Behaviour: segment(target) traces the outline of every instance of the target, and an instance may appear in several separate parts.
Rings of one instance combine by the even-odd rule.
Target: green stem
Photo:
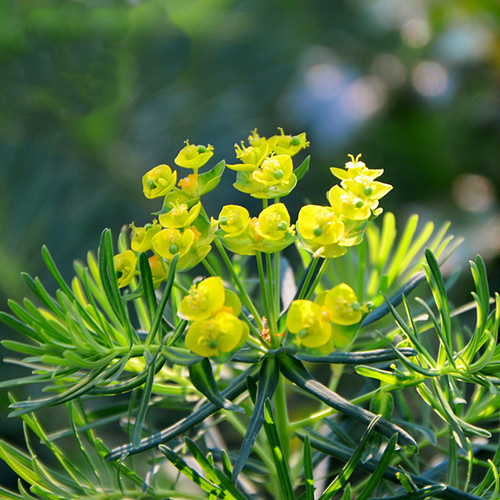
[[[327,409],[317,412],[313,414],[305,419],[291,423],[289,424],[288,428],[290,432],[294,432],[299,429],[305,426],[309,426],[317,422],[338,412],[338,411],[332,408],[327,408]],[[378,388],[350,401],[354,405],[358,405],[365,402],[370,400],[375,393],[377,393]],[[389,385],[384,387],[384,390],[389,391],[398,390],[402,387],[395,385]]]
[[[315,257],[317,258],[314,258],[309,267],[308,271],[301,289],[300,290],[298,297],[299,300],[304,298],[308,289],[308,287],[313,275],[319,260],[319,257]]]
[[[273,348],[277,347],[275,336],[274,324],[272,320],[270,308],[270,300],[268,294],[267,286],[265,278],[263,266],[262,255],[260,252],[256,252],[256,258],[260,284],[260,288],[263,302],[264,306],[265,315],[267,322],[268,327],[271,340],[271,344]]]
[[[320,269],[313,283],[309,289],[305,297],[306,299],[310,299],[316,288],[321,281],[322,278],[327,268],[330,261],[330,259],[323,259],[323,261]]]
[[[244,304],[252,315],[259,329],[262,330],[263,326],[263,322],[259,314],[245,289],[236,273],[227,253],[221,242],[215,237],[215,243],[224,262],[227,268],[230,273],[232,278],[240,293]]]
[[[288,429],[289,423],[287,405],[285,380],[282,374],[280,374],[280,378],[274,397],[274,405],[276,424],[281,445],[285,457],[285,461],[289,461],[291,452],[290,434]]]
[[[272,472],[275,471],[275,465],[273,460],[267,449],[264,449],[261,444],[256,441],[254,445],[253,450],[259,456],[266,466],[271,475],[276,475]],[[227,420],[236,430],[241,436],[245,436],[247,428],[239,419],[234,412],[227,411],[225,414]]]
[[[266,263],[268,295],[269,299],[269,304],[270,322],[273,326],[272,331],[277,333],[277,319],[278,317],[276,313],[276,292],[275,288],[274,283],[277,278],[275,275],[274,270],[272,265],[271,256],[268,252],[265,255]]]
[[[206,258],[205,257],[202,261],[202,263],[210,274],[212,276],[218,276],[217,272],[214,269],[210,264]]]
[[[274,276],[275,298],[275,317],[279,319],[281,300],[281,296],[280,281],[281,283],[280,274],[280,253],[279,251],[274,254]]]

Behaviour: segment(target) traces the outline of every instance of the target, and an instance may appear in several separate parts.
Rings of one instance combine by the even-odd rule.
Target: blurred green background
[[[0,308],[5,311],[7,297],[19,300],[26,294],[19,275],[22,270],[41,277],[52,291],[40,254],[40,246],[46,243],[66,278],[72,278],[72,261],[96,249],[102,228],[110,227],[116,236],[122,224],[148,222],[159,205],[142,197],[141,176],[159,163],[171,164],[185,141],[215,145],[214,161],[236,162],[233,146],[257,127],[261,135],[274,136],[279,125],[292,135],[305,131],[311,142],[312,168],[289,199],[292,216],[304,201],[326,204],[325,192],[335,181],[327,167],[344,165],[348,153],[361,153],[369,168],[385,168],[382,180],[395,186],[382,205],[395,213],[401,226],[410,213],[418,212],[424,220],[453,221],[452,233],[468,238],[454,260],[462,266],[479,251],[489,261],[492,279],[496,280],[500,247],[500,219],[497,196],[500,179],[500,3],[496,0],[213,0],[0,0]],[[226,172],[222,187],[206,196],[207,211],[216,216],[223,203],[249,203],[231,187],[235,172]],[[19,422],[4,421],[2,435],[20,433]],[[9,365],[0,366],[0,379],[11,378]],[[1,338],[12,334],[0,325]],[[3,408],[8,404],[3,390],[0,401]],[[0,469],[4,481],[13,480]]]

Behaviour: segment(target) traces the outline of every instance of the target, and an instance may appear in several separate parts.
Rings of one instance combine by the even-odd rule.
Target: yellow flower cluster
[[[225,206],[219,214],[219,220],[212,219],[212,226],[219,227],[216,234],[227,248],[234,253],[241,255],[254,255],[258,252],[270,253],[281,251],[295,241],[295,234],[294,225],[290,225],[290,216],[286,207],[283,203],[275,203],[261,211],[258,217],[250,218],[248,211],[243,207],[235,205]]]
[[[381,213],[379,202],[393,187],[377,180],[384,170],[369,170],[359,155],[345,164],[345,169],[332,168],[331,172],[341,181],[327,192],[329,206],[305,205],[300,209],[297,222],[293,225],[287,206],[278,199],[291,192],[308,167],[308,159],[294,171],[292,156],[310,145],[304,132],[292,137],[279,128],[281,134],[265,139],[254,130],[248,138],[248,144],[235,145],[236,156],[240,163],[227,166],[236,172],[235,188],[254,197],[263,199],[263,210],[253,218],[245,207],[231,204],[223,207],[217,218],[208,219],[200,198],[218,185],[225,167],[223,160],[207,172],[199,173],[199,169],[213,156],[213,147],[187,143],[173,161],[180,167],[191,169],[192,173],[179,180],[176,171],[165,164],[159,165],[145,174],[142,180],[144,196],[151,199],[163,197],[163,206],[151,223],[138,228],[132,223],[130,248],[115,256],[114,263],[119,287],[130,285],[138,274],[139,254],[147,252],[154,286],[158,286],[169,277],[171,261],[177,256],[176,272],[190,269],[204,260],[211,250],[211,244],[215,237],[229,250],[239,255],[255,255],[259,253],[277,253],[296,242],[315,257],[334,258],[343,255],[349,247],[361,243],[368,221]],[[226,359],[245,343],[249,334],[249,325],[240,319],[241,301],[235,293],[226,289],[220,277],[212,276],[193,285],[180,304],[176,315],[189,323],[184,345],[199,356]],[[359,304],[353,290],[344,283],[318,295],[315,300],[295,300],[287,312],[286,327],[290,335],[286,338],[298,347],[326,350],[347,345],[354,337],[368,306]],[[255,317],[259,314],[239,284],[242,296]],[[273,335],[280,336],[276,319],[271,317]],[[274,271],[266,258],[266,266],[271,284]],[[279,310],[279,297],[275,293],[275,311]],[[274,313],[267,304],[266,317]],[[262,315],[259,327],[268,323]],[[213,272],[211,266],[205,262],[207,269]]]
[[[362,241],[367,222],[370,218],[378,216],[383,210],[378,208],[379,200],[391,190],[393,186],[374,180],[382,174],[383,170],[371,170],[366,167],[365,163],[359,160],[361,154],[355,158],[350,154],[351,160],[345,164],[346,170],[335,167],[331,169],[332,173],[341,180],[341,186],[335,185],[328,191],[327,196],[330,206],[306,205],[299,212],[297,224],[297,230],[301,247],[318,256],[326,258],[333,258],[338,257],[346,253],[346,247],[357,245]]]
[[[351,341],[355,334],[364,312],[367,312],[367,306],[358,303],[355,292],[347,284],[343,283],[318,295],[314,302],[309,300],[299,300],[293,301],[288,312],[286,324],[287,330],[295,336],[293,342],[297,347],[320,348],[327,346],[327,351],[331,351],[335,347],[343,347]]]
[[[291,157],[304,148],[309,146],[304,132],[297,136],[285,135],[283,129],[279,128],[281,134],[267,139],[258,135],[255,129],[248,139],[250,145],[246,147],[243,140],[240,146],[235,143],[236,157],[243,163],[239,164],[226,165],[230,168],[237,171],[237,179],[234,187],[242,192],[247,193],[256,198],[268,199],[281,197],[290,193],[297,184],[297,178],[293,171],[293,162]]]
[[[196,354],[206,357],[222,357],[239,349],[245,342],[249,333],[249,329],[246,323],[238,319],[241,312],[241,303],[237,295],[229,290],[225,290],[221,277],[210,277],[192,286],[188,294],[182,299],[178,312],[178,316],[191,322],[185,340],[186,347]]]
[[[119,287],[127,286],[138,273],[137,268],[138,254],[149,251],[153,254],[149,259],[154,286],[159,286],[161,282],[167,279],[170,261],[179,253],[178,271],[187,270],[198,264],[210,251],[215,232],[206,217],[201,212],[202,207],[199,197],[211,189],[201,182],[197,170],[206,163],[213,154],[213,146],[192,145],[186,140],[186,145],[179,153],[174,161],[179,166],[193,169],[194,173],[179,181],[176,187],[178,173],[165,164],[159,165],[145,174],[142,180],[144,195],[149,199],[164,197],[163,209],[158,213],[159,218],[141,228],[132,223],[131,249],[115,256],[114,263],[118,278]]]

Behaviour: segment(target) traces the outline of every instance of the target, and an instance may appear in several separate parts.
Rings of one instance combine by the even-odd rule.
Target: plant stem
[[[317,258],[314,258],[309,267],[305,278],[301,288],[299,292],[298,298],[299,300],[304,298],[308,289],[308,287],[313,275],[319,260],[319,257],[315,257]]]
[[[265,277],[262,258],[262,254],[257,251],[256,256],[260,284],[260,288],[264,307],[265,315],[269,332],[272,347],[275,348],[277,347],[275,336],[274,323],[272,319],[270,303],[270,299],[268,293],[267,285]]]
[[[274,395],[274,407],[276,420],[276,424],[282,448],[284,455],[285,461],[289,461],[291,450],[290,441],[290,434],[288,428],[289,425],[286,392],[285,379],[281,373],[278,385]]]
[[[263,328],[263,323],[261,318],[259,314],[245,289],[235,271],[225,249],[220,241],[215,237],[215,243],[226,266],[230,273],[232,278],[241,294],[242,300],[245,305],[248,309],[252,315],[260,330]]]
[[[323,261],[319,271],[313,283],[309,289],[309,290],[305,296],[306,299],[310,299],[314,291],[320,282],[327,268],[330,261],[330,259],[323,259]]]

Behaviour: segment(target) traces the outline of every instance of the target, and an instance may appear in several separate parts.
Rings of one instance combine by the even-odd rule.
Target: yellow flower
[[[333,208],[314,205],[305,205],[299,212],[297,224],[300,246],[310,252],[318,256],[325,258],[336,258],[346,253],[346,249],[340,244],[344,234],[345,226],[339,219]]]
[[[344,231],[344,225],[339,219],[333,208],[315,205],[304,205],[299,212],[297,224],[297,230],[302,238],[312,243],[316,243],[321,246],[337,243],[342,238]]]
[[[352,288],[348,284],[342,283],[331,289],[324,297],[324,307],[326,307],[330,313],[330,321],[337,324],[346,326],[355,324],[361,321],[363,314],[363,307],[358,303],[356,295]]]
[[[228,288],[225,292],[225,301],[222,309],[221,310],[229,313],[237,317],[241,314],[242,309],[242,305],[238,295],[233,291]]]
[[[175,185],[177,178],[177,172],[172,170],[168,165],[163,164],[154,168],[145,174],[142,179],[144,195],[149,199],[151,199],[163,196],[169,193]]]
[[[355,194],[342,188],[338,185],[334,185],[327,194],[328,201],[336,213],[345,218],[358,221],[368,219],[371,214],[371,203],[361,198]]]
[[[341,182],[342,187],[367,202],[372,210],[376,209],[379,203],[378,200],[387,194],[393,187],[391,185],[373,180],[373,178],[368,175],[363,174],[359,174],[352,178],[346,179]]]
[[[266,138],[265,137],[261,137],[257,132],[257,128],[255,128],[248,137],[248,141],[250,145],[256,147],[260,147],[262,144],[267,142]]]
[[[154,235],[155,235],[162,229],[155,218],[152,224],[147,224],[143,227],[136,227],[133,221],[130,226],[132,230],[131,248],[136,252],[144,252],[150,250],[152,247],[151,241]]]
[[[185,140],[186,146],[182,149],[174,160],[175,163],[181,167],[194,169],[195,172],[209,160],[213,154],[213,147],[209,144],[208,146],[198,145],[191,145],[188,140]]]
[[[186,336],[185,341],[186,347],[196,354],[206,357],[212,357],[221,355],[221,353],[229,353],[243,345],[246,340],[249,331],[248,326],[234,315],[224,312],[220,312],[214,317],[209,319],[196,321],[191,324]]]
[[[254,180],[266,186],[271,186],[280,184],[286,182],[291,176],[293,172],[293,164],[290,156],[284,155],[278,155],[265,158],[260,167],[253,172],[252,176]]]
[[[157,233],[152,239],[152,246],[155,253],[168,260],[171,260],[176,254],[180,254],[180,257],[184,256],[189,250],[193,242],[195,236],[192,230],[186,228],[182,233],[179,229],[173,228],[166,228]]]
[[[306,134],[302,133],[296,136],[286,135],[281,127],[278,127],[281,133],[280,135],[276,135],[268,139],[267,142],[273,152],[279,155],[284,155],[293,156],[302,149],[308,147],[309,143],[306,139]]]
[[[290,217],[286,207],[283,203],[275,203],[265,209],[259,214],[258,223],[255,228],[258,234],[263,238],[269,240],[280,240],[284,238],[287,232],[288,233],[294,234],[293,226],[290,226]]]
[[[159,220],[161,225],[166,228],[181,228],[190,226],[200,213],[201,207],[201,202],[199,202],[189,209],[187,203],[182,203],[178,201],[174,201],[170,203],[171,209],[166,213],[159,215]]]
[[[218,220],[212,219],[212,226],[217,225],[226,233],[229,235],[233,235],[242,231],[247,227],[250,219],[248,210],[246,208],[236,205],[225,205],[220,213]]]
[[[263,238],[256,233],[255,228],[256,224],[258,224],[258,219],[255,217],[250,219],[248,223],[244,229],[236,233],[226,233],[221,229],[216,232],[216,234],[220,239],[225,247],[235,254],[242,255],[255,255],[257,251],[256,249],[257,239],[262,240]]]
[[[118,285],[121,288],[127,286],[131,281],[136,274],[137,257],[135,253],[131,250],[126,250],[125,252],[115,255],[113,259],[114,266],[117,277]]]
[[[343,180],[353,178],[360,174],[368,176],[373,180],[383,174],[384,170],[382,169],[375,169],[377,170],[368,169],[365,163],[359,160],[361,153],[355,159],[353,155],[349,154],[351,161],[347,162],[345,165],[346,170],[334,167],[331,168],[331,172],[338,178]]]
[[[210,277],[190,287],[189,294],[182,299],[178,312],[178,316],[182,318],[190,321],[207,319],[224,306],[225,300],[225,290],[221,277]]]
[[[255,145],[245,146],[244,141],[241,141],[241,148],[237,143],[235,145],[236,157],[243,163],[239,164],[227,165],[228,168],[238,171],[253,171],[259,167],[259,166],[270,151],[269,147],[265,139],[263,140],[255,141]]]
[[[297,335],[294,343],[299,347],[318,348],[328,343],[330,339],[332,331],[332,327],[329,322],[327,315],[321,306],[309,300],[295,300],[291,305],[287,314],[286,327],[289,332]]]

